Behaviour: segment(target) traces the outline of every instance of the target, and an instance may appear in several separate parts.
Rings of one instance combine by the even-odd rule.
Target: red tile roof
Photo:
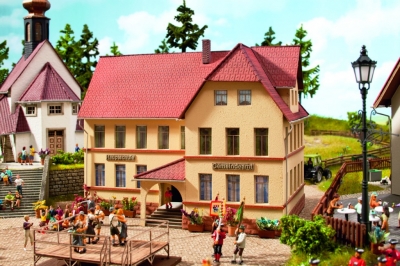
[[[48,61],[43,67],[39,74],[36,77],[21,96],[19,100],[23,102],[36,101],[51,100],[74,101],[80,101],[79,97],[75,94],[62,78],[55,70]]]
[[[185,162],[184,158],[181,158],[181,159],[174,161],[170,163],[154,169],[134,176],[135,179],[162,180],[185,181]]]
[[[240,81],[261,82],[274,101],[287,119],[291,121],[305,117],[309,114],[301,106],[299,112],[293,114],[276,91],[276,87],[295,87],[297,82],[299,89],[302,89],[300,46],[260,47],[251,48],[239,43],[232,51],[212,52],[212,60],[210,64],[202,64],[202,52],[186,53],[154,54],[111,57],[101,57],[98,64],[79,114],[79,118],[182,118],[206,80],[219,81]],[[102,106],[101,110],[97,106]]]
[[[38,51],[39,51],[46,41],[41,42],[26,60],[24,56],[23,55],[20,59],[13,69],[12,69],[10,73],[3,84],[0,89],[1,92],[7,92],[11,87],[17,79],[18,79],[25,69],[36,55]]]
[[[22,109],[21,106],[18,105],[15,111],[15,113],[11,114],[9,105],[8,100],[6,95],[0,95],[0,135],[14,134],[15,133],[30,132],[30,129]]]
[[[391,99],[397,90],[400,84],[400,57],[399,57],[391,73],[388,77],[383,87],[379,93],[373,105],[374,109],[380,106],[382,107],[386,107],[391,106]]]

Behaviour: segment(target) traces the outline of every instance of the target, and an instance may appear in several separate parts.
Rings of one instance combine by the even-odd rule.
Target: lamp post
[[[366,110],[366,103],[367,93],[370,87],[370,83],[372,82],[374,72],[377,62],[372,60],[368,57],[367,52],[365,45],[363,45],[360,53],[360,57],[354,62],[352,62],[352,66],[354,70],[356,81],[359,85],[359,89],[362,97],[362,137],[361,135],[362,148],[363,178],[362,183],[362,224],[365,224],[368,233],[370,231],[369,216],[368,192],[367,161],[367,133]],[[365,243],[369,242],[365,238]]]

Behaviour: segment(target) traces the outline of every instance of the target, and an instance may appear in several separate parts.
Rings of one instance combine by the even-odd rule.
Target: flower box
[[[204,230],[204,224],[188,224],[188,231],[191,232],[203,232]]]
[[[258,234],[260,238],[275,238],[275,230],[258,230]]]
[[[136,216],[136,210],[131,211],[129,210],[124,210],[123,212],[125,216],[126,217],[131,218],[135,218]]]

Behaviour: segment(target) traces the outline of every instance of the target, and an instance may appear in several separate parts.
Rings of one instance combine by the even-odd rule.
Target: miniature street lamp
[[[362,183],[362,224],[365,224],[368,233],[370,230],[369,218],[368,189],[368,183],[367,174],[368,170],[367,161],[367,141],[366,108],[366,103],[367,93],[370,87],[370,83],[372,82],[374,72],[377,62],[372,60],[368,57],[367,52],[365,45],[363,45],[360,53],[360,57],[354,62],[352,62],[352,66],[354,70],[356,81],[359,85],[359,89],[362,97],[362,134],[361,138],[362,148],[363,178]],[[366,237],[365,242],[367,245],[368,240]]]

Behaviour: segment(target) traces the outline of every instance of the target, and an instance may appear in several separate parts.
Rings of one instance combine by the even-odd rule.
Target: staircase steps
[[[164,220],[169,221],[169,227],[172,228],[181,229],[182,227],[182,218],[181,207],[177,208],[168,209],[165,209],[165,205],[163,205],[154,212],[147,219]],[[159,225],[159,222],[147,221],[146,224],[148,226],[154,226]]]
[[[43,168],[19,170],[14,170],[10,167],[13,174],[13,180],[15,180],[18,173],[23,181],[24,179],[24,184],[22,188],[23,197],[21,201],[21,205],[19,209],[15,208],[12,212],[9,207],[6,209],[0,210],[0,218],[22,217],[25,215],[35,216],[35,212],[33,209],[33,203],[39,200],[39,196],[41,187]],[[15,195],[16,189],[15,184],[6,186],[1,183],[0,186],[0,199],[4,200],[5,195],[10,191]]]

